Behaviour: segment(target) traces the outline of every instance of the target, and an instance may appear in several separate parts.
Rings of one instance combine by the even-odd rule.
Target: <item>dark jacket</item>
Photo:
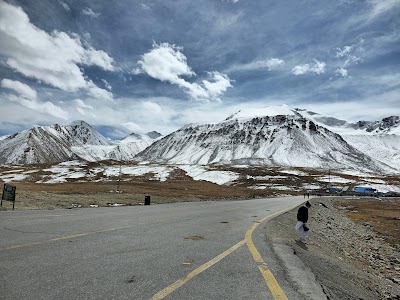
[[[305,206],[301,206],[298,210],[297,216],[297,220],[302,222],[305,223],[308,221],[308,208]]]

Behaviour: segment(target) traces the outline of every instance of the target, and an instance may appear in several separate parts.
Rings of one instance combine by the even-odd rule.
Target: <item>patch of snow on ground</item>
[[[289,174],[295,175],[302,176],[307,176],[308,174],[304,172],[295,170],[283,170],[279,172]]]
[[[16,173],[24,171],[23,169],[18,169],[14,170],[10,170],[2,172],[4,174],[12,173]]]
[[[200,180],[207,181],[221,185],[227,184],[239,178],[239,175],[236,173],[228,171],[224,171],[208,170],[205,167],[197,165],[180,165],[179,168],[185,171],[187,175],[191,177],[195,180],[200,181]]]
[[[10,174],[8,175],[0,176],[0,178],[3,182],[8,183],[18,181],[22,181],[26,179],[30,175],[18,174]]]
[[[363,181],[370,183],[382,184],[386,184],[386,182],[380,179],[363,179]]]
[[[23,172],[23,174],[30,174],[38,172],[40,170],[31,170]]]
[[[305,190],[309,190],[320,189],[320,186],[319,185],[305,184],[304,183],[303,187]]]
[[[125,166],[121,167],[121,175],[141,176],[146,174],[153,173],[155,178],[156,179],[160,181],[166,181],[168,178],[170,174],[173,169],[171,167],[157,166],[147,166],[141,165],[139,166]],[[109,167],[104,170],[105,177],[106,176],[119,176],[120,172],[120,168],[118,167]]]
[[[342,170],[337,173],[340,173],[346,175],[348,175],[358,177],[376,177],[376,173],[375,175],[358,171],[354,170]]]
[[[84,164],[81,162],[77,160],[73,160],[75,161],[69,161],[63,162],[58,165],[62,166],[86,166],[86,164]]]
[[[286,179],[289,177],[285,176],[253,176],[247,175],[247,179],[262,180],[269,180],[282,179]]]
[[[297,189],[297,188],[280,185],[276,185],[262,184],[258,184],[248,187],[251,189],[264,189],[281,190],[285,190],[296,191]]]
[[[250,167],[249,165],[232,165],[233,168],[241,168],[246,169]]]
[[[51,172],[54,174],[49,176],[51,178],[47,180],[45,179],[37,181],[36,183],[52,183],[50,184],[66,182],[68,180],[66,179],[71,179],[86,178],[87,174],[83,172],[80,171],[83,169],[77,166],[81,166],[80,164],[76,164],[77,161],[72,161],[74,162],[70,162],[60,163],[59,165],[46,169],[42,170],[45,171]],[[69,168],[73,166],[75,166],[75,168]]]
[[[323,182],[340,183],[353,183],[356,181],[347,179],[337,176],[325,176],[323,177],[315,178],[319,181]]]

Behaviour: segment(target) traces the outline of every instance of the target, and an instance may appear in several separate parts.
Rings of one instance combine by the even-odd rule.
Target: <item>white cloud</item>
[[[113,94],[110,92],[104,89],[102,89],[95,85],[92,81],[88,81],[87,86],[87,94],[92,97],[96,99],[110,101],[110,102],[114,102]]]
[[[71,12],[71,9],[70,8],[66,3],[59,0],[58,3],[59,1],[59,3],[67,12]]]
[[[92,110],[94,109],[93,106],[89,105],[86,104],[83,100],[79,99],[74,99],[75,107],[80,114],[86,116],[87,114],[87,110]],[[94,114],[92,113],[89,114],[93,117],[94,117]]]
[[[217,72],[208,72],[209,75],[213,81],[214,82],[211,82],[207,80],[203,80],[204,89],[205,88],[212,98],[216,98],[220,95],[224,93],[229,87],[232,87],[229,77],[225,74],[224,74]]]
[[[231,88],[230,80],[227,75],[217,72],[208,72],[209,77],[211,77],[212,82],[207,80],[202,81],[203,85],[196,83],[191,83],[182,78],[184,76],[189,77],[196,76],[195,72],[190,67],[187,63],[187,57],[181,52],[182,48],[168,43],[163,43],[159,44],[153,43],[153,49],[141,56],[143,57],[138,62],[139,67],[132,71],[136,74],[144,73],[154,78],[162,81],[166,81],[179,86],[184,89],[189,96],[195,100],[204,101],[208,101],[212,100],[216,101],[220,101],[219,96],[225,92],[229,86]]]
[[[307,64],[295,66],[296,67],[292,68],[292,74],[297,75],[303,75],[307,73],[314,73],[319,75],[325,73],[326,63],[324,62],[319,62],[318,60],[314,60],[315,63],[313,65]]]
[[[104,79],[101,79],[101,80],[104,84],[106,88],[110,91],[112,90],[112,86]]]
[[[143,8],[142,9],[146,10],[150,10],[151,9],[150,6],[144,3],[142,3],[139,5]]]
[[[11,89],[13,90],[22,96],[29,99],[36,99],[37,95],[36,91],[27,85],[18,81],[14,81],[9,79],[3,79],[1,82],[1,87]]]
[[[58,118],[67,119],[69,114],[59,107],[50,102],[42,102],[37,99],[37,92],[27,85],[18,81],[15,81],[7,79],[3,79],[1,82],[1,87],[10,89],[18,93],[19,96],[12,94],[3,94],[8,100],[19,104],[27,108],[50,115],[54,116]]]
[[[369,1],[372,7],[372,9],[370,13],[370,18],[373,18],[381,14],[393,9],[397,6],[400,6],[400,1],[398,0],[371,0]]]
[[[348,76],[348,72],[347,70],[343,68],[340,68],[336,70],[336,73],[340,74],[342,77],[346,77]]]
[[[138,61],[141,71],[156,79],[163,81],[168,81],[172,83],[179,84],[182,80],[179,76],[191,76],[196,75],[187,64],[186,56],[180,52],[183,48],[166,43],[162,43],[159,45],[154,42],[152,50],[142,56],[142,59]]]
[[[348,67],[352,65],[357,64],[363,60],[361,58],[354,55],[353,52],[358,51],[363,48],[362,47],[364,40],[362,39],[356,44],[354,44],[349,46],[345,46],[342,48],[336,48],[336,58],[342,58],[344,59],[343,63],[343,67]]]
[[[161,113],[162,113],[162,109],[160,105],[151,101],[144,101],[142,104],[142,105],[144,109],[152,114],[156,114],[157,115]]]
[[[60,118],[66,120],[68,119],[68,113],[66,112],[61,108],[48,101],[46,102],[41,102],[35,99],[28,99],[14,95],[8,95],[8,100],[16,102],[30,109]]]
[[[284,60],[277,58],[272,58],[270,59],[260,60],[248,63],[249,64],[239,64],[231,66],[226,72],[239,71],[249,71],[256,70],[267,69],[270,71],[276,69],[281,66],[285,64]]]
[[[0,1],[0,40],[2,41],[0,45],[0,55],[3,56],[2,61],[5,65],[26,76],[31,77],[68,92],[75,92],[80,89],[90,89],[94,86],[84,75],[80,65],[97,66],[108,71],[116,70],[113,65],[114,61],[107,53],[101,50],[96,50],[89,45],[84,46],[78,34],[68,34],[64,32],[54,31],[50,34],[40,29],[31,23],[26,13],[19,7]]]
[[[100,13],[97,13],[92,10],[93,9],[86,7],[88,8],[84,8],[82,11],[83,14],[86,15],[90,16],[92,18],[96,18],[100,16]]]
[[[143,128],[139,125],[133,122],[127,122],[123,124],[122,125],[131,132],[137,133],[141,133],[144,132]]]

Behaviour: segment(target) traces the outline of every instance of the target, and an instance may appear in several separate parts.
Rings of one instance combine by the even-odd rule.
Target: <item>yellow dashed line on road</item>
[[[211,260],[202,265],[198,268],[189,273],[186,277],[178,280],[174,283],[159,292],[153,296],[150,300],[158,300],[162,299],[170,294],[196,276],[209,268],[230,254],[240,247],[244,244],[245,244],[245,240],[241,241],[222,253]]]
[[[252,225],[246,233],[245,238],[246,243],[252,255],[255,262],[260,263],[259,269],[264,278],[271,293],[275,300],[286,300],[288,299],[286,295],[278,283],[276,279],[265,263],[261,256],[261,255],[255,246],[252,240],[252,235],[254,231],[259,225],[265,221],[274,217],[280,214],[290,210],[296,207],[296,205],[289,208],[281,210],[270,215],[262,219],[258,222]]]
[[[263,222],[276,216],[286,211],[287,211],[292,209],[298,205],[282,210],[272,214],[262,219],[256,223],[252,225],[245,235],[245,239],[241,241],[235,245],[206,263],[201,266],[188,274],[185,278],[180,279],[175,282],[162,290],[153,296],[150,300],[160,300],[164,298],[185,284],[196,276],[203,272],[236,250],[241,246],[246,243],[252,255],[254,260],[258,263],[264,263],[258,267],[263,276],[270,291],[275,300],[286,300],[288,299],[286,295],[278,283],[271,271],[269,270],[252,240],[252,235],[257,226]]]

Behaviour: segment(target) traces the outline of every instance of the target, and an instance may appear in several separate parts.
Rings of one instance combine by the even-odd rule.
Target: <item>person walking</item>
[[[309,230],[308,225],[307,227],[308,215],[308,210],[311,206],[311,204],[307,201],[304,205],[299,208],[297,214],[297,222],[294,228],[300,232],[300,241],[304,243],[306,239],[307,234]]]

